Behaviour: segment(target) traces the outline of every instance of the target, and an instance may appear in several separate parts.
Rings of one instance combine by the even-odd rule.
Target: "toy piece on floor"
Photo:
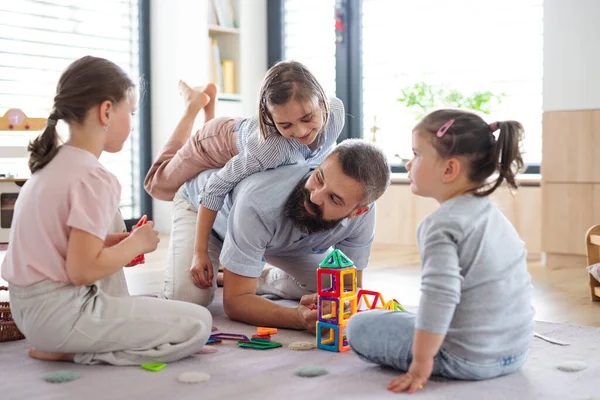
[[[161,370],[166,367],[167,364],[165,363],[148,363],[146,364],[142,364],[141,367],[142,368],[149,371],[156,372],[160,371]]]
[[[182,383],[199,383],[208,381],[210,379],[210,375],[207,374],[202,372],[193,371],[191,372],[187,372],[183,373],[178,376],[177,380]]]
[[[76,372],[68,370],[61,370],[55,371],[44,375],[44,381],[51,383],[63,383],[67,382],[72,381],[79,378],[80,374]]]
[[[261,350],[277,348],[282,347],[282,343],[270,342],[259,342],[254,339],[253,340],[247,341],[238,341],[238,346],[248,348],[252,348]]]
[[[271,339],[270,338],[254,337],[255,336],[254,334],[250,341],[256,342],[267,343],[271,341]]]
[[[129,262],[128,266],[134,266],[145,262],[145,258],[144,254],[139,255]],[[135,226],[139,228],[140,227],[147,223],[147,215],[143,215],[142,217]],[[131,235],[131,231],[129,234]]]
[[[250,338],[257,339],[271,339],[271,335],[265,335],[255,334]]]
[[[212,334],[209,338],[209,340],[213,339],[218,340],[224,340],[241,341],[239,340],[249,341],[248,337],[242,334],[226,333],[218,333],[216,334]]]
[[[350,350],[345,332],[348,320],[357,312],[357,286],[356,269],[352,261],[339,249],[335,249],[320,263],[317,272],[318,297],[317,306],[318,311],[317,332],[317,348],[337,352]]]
[[[217,350],[215,347],[211,346],[205,346],[197,353],[200,354],[209,354],[217,352]]]
[[[407,311],[395,298],[386,303],[381,293],[369,290],[362,289],[358,291],[357,297],[359,301],[358,308],[357,312],[361,312],[369,310],[381,309],[395,311],[401,311],[405,312]],[[371,301],[368,296],[373,296],[373,300]],[[366,310],[362,308],[363,305],[366,306]]]
[[[293,342],[288,345],[288,349],[296,351],[300,351],[309,350],[313,349],[317,347],[315,343],[313,342],[304,342],[301,341],[297,342]]]
[[[565,372],[577,372],[583,370],[587,368],[587,364],[585,362],[581,361],[569,361],[561,364],[557,366],[557,370],[558,369]]]
[[[218,339],[210,339],[205,343],[208,344],[218,344],[222,342],[222,340]]]
[[[277,328],[259,327],[257,327],[257,333],[260,335],[273,335],[278,333],[278,332]]]
[[[295,375],[303,377],[315,377],[323,375],[328,374],[328,370],[322,367],[318,366],[306,366],[304,367],[300,367],[295,370]]]
[[[552,338],[546,336],[538,333],[539,332],[534,332],[534,337],[536,337],[550,343],[558,345],[565,346],[571,345],[569,343]]]

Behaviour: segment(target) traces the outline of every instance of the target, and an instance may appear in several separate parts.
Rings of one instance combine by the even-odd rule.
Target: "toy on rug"
[[[257,330],[258,334],[254,335],[253,334],[250,340],[245,334],[225,333],[218,333],[212,334],[206,344],[220,343],[223,340],[236,341],[239,347],[257,349],[262,350],[282,347],[282,343],[271,342],[271,334],[276,334],[278,329],[272,328],[258,328]]]
[[[145,262],[145,258],[144,254],[137,255],[134,259],[129,262],[128,266],[134,266]],[[147,223],[147,215],[143,215],[142,217],[135,226],[139,228],[140,227]],[[128,234],[131,235],[131,232]]]
[[[245,341],[238,341],[238,346],[245,348],[250,348],[262,350],[277,348],[282,347],[282,343],[272,342],[266,342],[256,341],[256,339],[251,339],[253,340]]]
[[[581,361],[569,361],[561,364],[557,366],[557,370],[558,369],[565,372],[577,372],[583,370],[587,368],[587,364],[585,362]]]
[[[149,371],[156,372],[160,371],[161,370],[167,366],[167,364],[165,363],[148,363],[146,364],[142,364],[141,367],[142,368]]]
[[[217,352],[217,349],[213,346],[205,346],[197,353],[200,354],[209,354]]]
[[[80,378],[80,374],[76,372],[68,370],[60,370],[49,373],[44,376],[44,381],[51,383],[63,383],[71,381]]]
[[[211,334],[209,338],[209,342],[212,340],[218,340],[219,342],[223,340],[238,341],[243,340],[247,341],[249,340],[247,336],[242,334],[226,333],[217,333],[215,334]]]
[[[406,312],[407,310],[403,308],[399,302],[395,298],[387,302],[386,303],[381,293],[373,291],[361,289],[356,296],[359,300],[359,306],[357,312],[360,312],[370,310],[380,309],[396,311],[401,311]],[[360,306],[363,303],[367,308],[362,310]],[[367,296],[374,296],[372,303]]]
[[[310,350],[315,348],[317,347],[315,343],[313,342],[305,342],[299,341],[297,342],[293,342],[288,345],[288,349],[296,351]]]
[[[396,311],[406,311],[397,300],[393,299],[386,303],[380,293],[363,289],[357,292],[357,284],[356,269],[352,261],[340,249],[335,249],[324,258],[317,270],[317,287],[318,295],[317,308],[318,312],[317,331],[317,339],[316,343],[318,348],[335,352],[341,352],[350,350],[345,332],[348,321],[352,315],[365,310],[359,309],[359,299],[364,302],[368,310],[381,309]],[[369,295],[374,296],[372,303],[368,298]]]
[[[300,367],[295,370],[295,375],[303,377],[315,377],[323,375],[328,374],[328,370],[322,367],[318,366],[306,366],[304,367]]]
[[[320,263],[317,272],[317,286],[318,294],[317,309],[318,313],[317,330],[317,348],[337,352],[348,351],[349,347],[345,332],[348,320],[357,312],[357,292],[356,269],[352,261],[340,250],[335,249]]]
[[[187,372],[183,373],[178,376],[177,380],[182,383],[199,383],[208,381],[210,379],[210,375],[206,374],[207,373],[193,371],[191,372]]]

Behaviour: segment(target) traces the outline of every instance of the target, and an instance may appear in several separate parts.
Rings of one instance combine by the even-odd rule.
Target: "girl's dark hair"
[[[488,124],[480,117],[474,113],[462,110],[442,109],[433,112],[424,117],[416,126],[414,130],[420,132],[425,132],[431,135],[431,141],[441,157],[448,158],[458,156],[464,156],[468,161],[468,179],[479,186],[474,191],[474,195],[481,197],[488,196],[494,192],[505,180],[511,188],[518,188],[514,177],[524,166],[520,146],[523,136],[523,126],[518,121],[505,121]],[[437,133],[442,126],[454,120],[442,137],[438,137]],[[499,175],[495,181],[487,182],[488,178],[497,171]],[[497,140],[493,134],[496,130],[500,131]]]
[[[330,113],[330,105],[324,90],[315,77],[304,64],[294,61],[280,61],[268,70],[266,75],[262,83],[259,96],[258,119],[260,132],[263,139],[265,139],[274,132],[278,132],[268,106],[281,105],[287,104],[292,99],[298,101],[318,103],[323,112],[323,130],[326,129]]]
[[[71,63],[61,76],[58,83],[54,100],[53,109],[48,118],[48,122],[44,132],[28,145],[28,150],[30,151],[29,168],[34,173],[44,167],[54,158],[59,148],[59,137],[55,127],[58,120],[63,120],[70,124],[82,124],[89,109],[105,101],[110,101],[115,104],[121,101],[135,85],[125,72],[117,65],[106,59],[89,56],[85,56]]]

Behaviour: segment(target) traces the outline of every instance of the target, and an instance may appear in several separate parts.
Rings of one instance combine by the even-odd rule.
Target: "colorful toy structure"
[[[362,289],[357,292],[357,282],[356,269],[353,263],[342,251],[335,249],[320,263],[317,270],[318,310],[317,333],[317,348],[335,352],[341,352],[350,350],[345,332],[347,324],[351,316],[359,312],[378,309],[397,311],[406,311],[397,300],[393,299],[386,303],[381,293],[373,291]],[[359,301],[362,306],[359,310]],[[371,300],[368,296],[373,296]]]
[[[352,261],[340,250],[335,249],[322,261],[317,270],[318,300],[317,343],[318,348],[335,352],[341,352],[350,350],[345,332],[348,320],[357,312],[357,290],[356,269]]]

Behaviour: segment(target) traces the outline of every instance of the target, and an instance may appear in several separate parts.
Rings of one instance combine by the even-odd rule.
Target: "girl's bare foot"
[[[74,357],[74,354],[67,353],[51,352],[45,352],[38,350],[34,348],[28,348],[28,354],[31,358],[48,361],[73,361]]]
[[[208,95],[210,99],[208,103],[204,108],[205,118],[205,122],[206,122],[214,118],[215,114],[215,107],[217,99],[217,90],[218,92],[217,86],[213,83],[208,83],[203,91],[207,95]]]
[[[223,285],[224,280],[224,276],[223,272],[218,272],[217,277],[217,283],[218,287],[222,287]]]
[[[203,108],[211,101],[211,99],[208,94],[204,93],[202,87],[196,87],[192,88],[183,81],[179,81],[179,89],[182,96],[185,102],[186,113],[195,117],[199,112]]]

